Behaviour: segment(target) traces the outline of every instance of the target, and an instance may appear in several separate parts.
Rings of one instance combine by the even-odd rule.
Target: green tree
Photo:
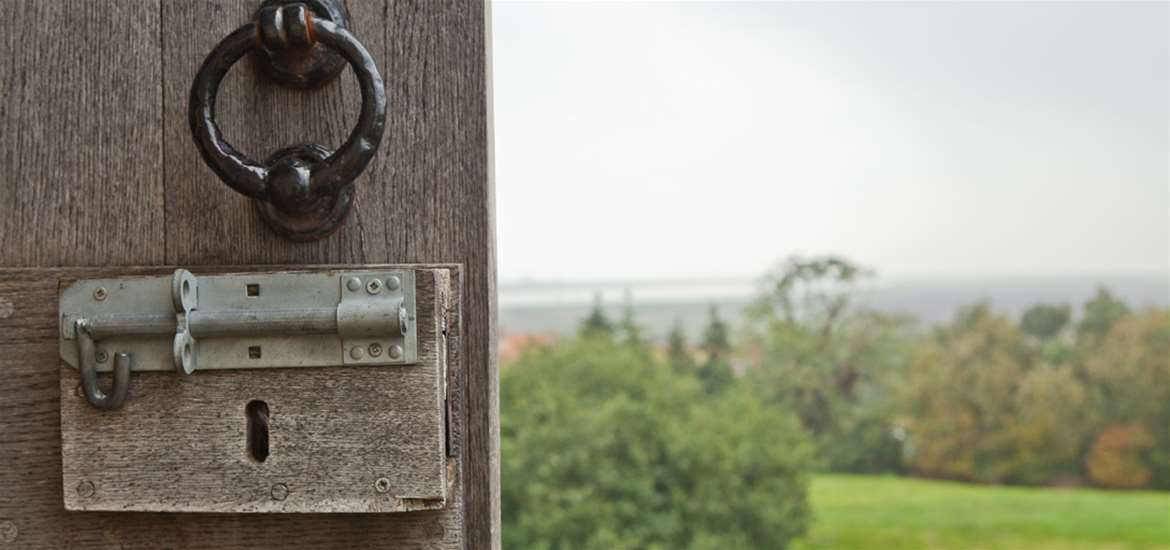
[[[1139,457],[1150,473],[1150,482],[1155,487],[1170,488],[1170,310],[1149,310],[1118,317],[1104,337],[1095,339],[1096,345],[1085,351],[1080,366],[1090,398],[1090,409],[1096,417],[1093,425],[1097,438],[1106,437],[1106,432],[1127,431],[1148,434],[1149,441]],[[1096,442],[1093,447],[1103,450],[1097,454],[1121,447]],[[1097,456],[1097,462],[1107,461],[1108,457]]]
[[[756,300],[749,312],[750,325],[740,353],[746,360],[748,384],[769,402],[792,408],[817,442],[819,454],[829,469],[844,471],[892,471],[901,468],[901,444],[894,436],[896,405],[892,390],[904,368],[909,324],[903,319],[855,309],[852,305],[853,292],[870,271],[838,256],[811,258],[791,258],[764,279],[768,290]]]
[[[644,344],[643,328],[637,323],[634,309],[632,293],[627,289],[624,295],[622,314],[621,319],[617,327],[617,331],[621,334],[623,339],[627,344],[636,345]]]
[[[1026,334],[1042,341],[1051,340],[1061,333],[1068,324],[1071,318],[1071,311],[1068,305],[1052,305],[1038,304],[1027,309],[1021,319],[1020,328]]]
[[[680,321],[676,321],[669,334],[668,341],[668,356],[670,364],[675,373],[682,375],[694,375],[697,368],[692,351],[689,346],[685,331]]]
[[[589,338],[602,338],[609,339],[614,335],[615,329],[614,325],[610,320],[605,313],[601,293],[596,293],[594,297],[594,302],[593,307],[589,315],[583,320],[578,332],[582,337]]]
[[[937,329],[933,338],[923,343],[916,351],[903,403],[906,408],[909,433],[907,460],[913,471],[928,476],[991,482],[1007,482],[1013,471],[1011,461],[1015,442],[1009,430],[1017,421],[1017,389],[1027,369],[1028,349],[1019,330],[1008,318],[993,313],[985,303],[962,309],[950,324]]]
[[[698,372],[699,377],[708,392],[713,393],[721,391],[734,382],[734,376],[730,363],[731,343],[727,325],[719,316],[717,306],[711,305],[709,311],[709,320],[703,334],[702,348],[705,355],[705,360]]]
[[[694,377],[681,376],[637,349],[601,339],[569,340],[524,354],[503,373],[501,383],[501,496],[503,515],[502,537],[505,548],[566,549],[669,549],[782,548],[805,530],[809,517],[806,474],[810,460],[808,444],[793,416],[735,390],[708,397]]]
[[[1124,302],[1118,299],[1105,287],[1099,287],[1095,296],[1085,304],[1082,318],[1077,328],[1078,334],[1081,338],[1098,339],[1106,336],[1114,324],[1129,313],[1129,308]]]

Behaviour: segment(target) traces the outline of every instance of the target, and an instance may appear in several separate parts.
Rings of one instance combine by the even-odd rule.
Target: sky
[[[535,3],[496,1],[491,14],[498,271],[501,281],[673,279],[758,276],[787,255],[841,254],[889,276],[971,276],[1170,273],[1170,3],[1070,3]]]

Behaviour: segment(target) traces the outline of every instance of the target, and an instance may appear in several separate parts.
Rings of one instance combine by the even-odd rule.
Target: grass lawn
[[[810,494],[814,517],[808,535],[794,546],[799,550],[828,549],[898,549],[902,548],[965,549],[985,548],[992,549],[1170,549],[1170,493],[1146,492],[1115,492],[1095,490],[983,486],[892,477],[823,475],[813,478]]]

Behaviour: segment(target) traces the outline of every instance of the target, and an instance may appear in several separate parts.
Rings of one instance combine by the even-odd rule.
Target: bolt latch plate
[[[418,361],[415,319],[415,273],[408,270],[365,271],[285,272],[195,276],[180,269],[173,276],[82,280],[74,283],[60,294],[60,357],[75,369],[81,367],[78,321],[94,344],[97,371],[112,371],[115,354],[128,354],[133,358],[132,371],[179,371],[186,374],[199,370],[345,366],[385,366],[414,364]]]

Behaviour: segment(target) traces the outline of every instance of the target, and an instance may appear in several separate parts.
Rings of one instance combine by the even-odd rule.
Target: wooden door
[[[246,199],[224,186],[201,161],[186,124],[188,93],[197,68],[214,45],[252,16],[260,0],[0,0],[0,311],[0,548],[490,548],[499,546],[498,442],[489,60],[487,8],[477,1],[347,0],[352,29],[378,61],[389,99],[385,134],[377,156],[357,182],[355,207],[344,227],[329,238],[307,244],[284,241],[263,224]],[[221,271],[226,267],[305,267],[326,264],[442,264],[455,266],[460,282],[459,340],[450,347],[459,370],[451,375],[452,449],[458,460],[456,490],[443,510],[379,514],[215,514],[65,511],[62,495],[60,376],[54,308],[60,281],[101,274],[156,272],[167,266]],[[236,147],[258,159],[286,145],[310,141],[338,147],[354,124],[361,99],[352,72],[316,91],[290,90],[272,83],[243,61],[225,78],[216,117]]]

